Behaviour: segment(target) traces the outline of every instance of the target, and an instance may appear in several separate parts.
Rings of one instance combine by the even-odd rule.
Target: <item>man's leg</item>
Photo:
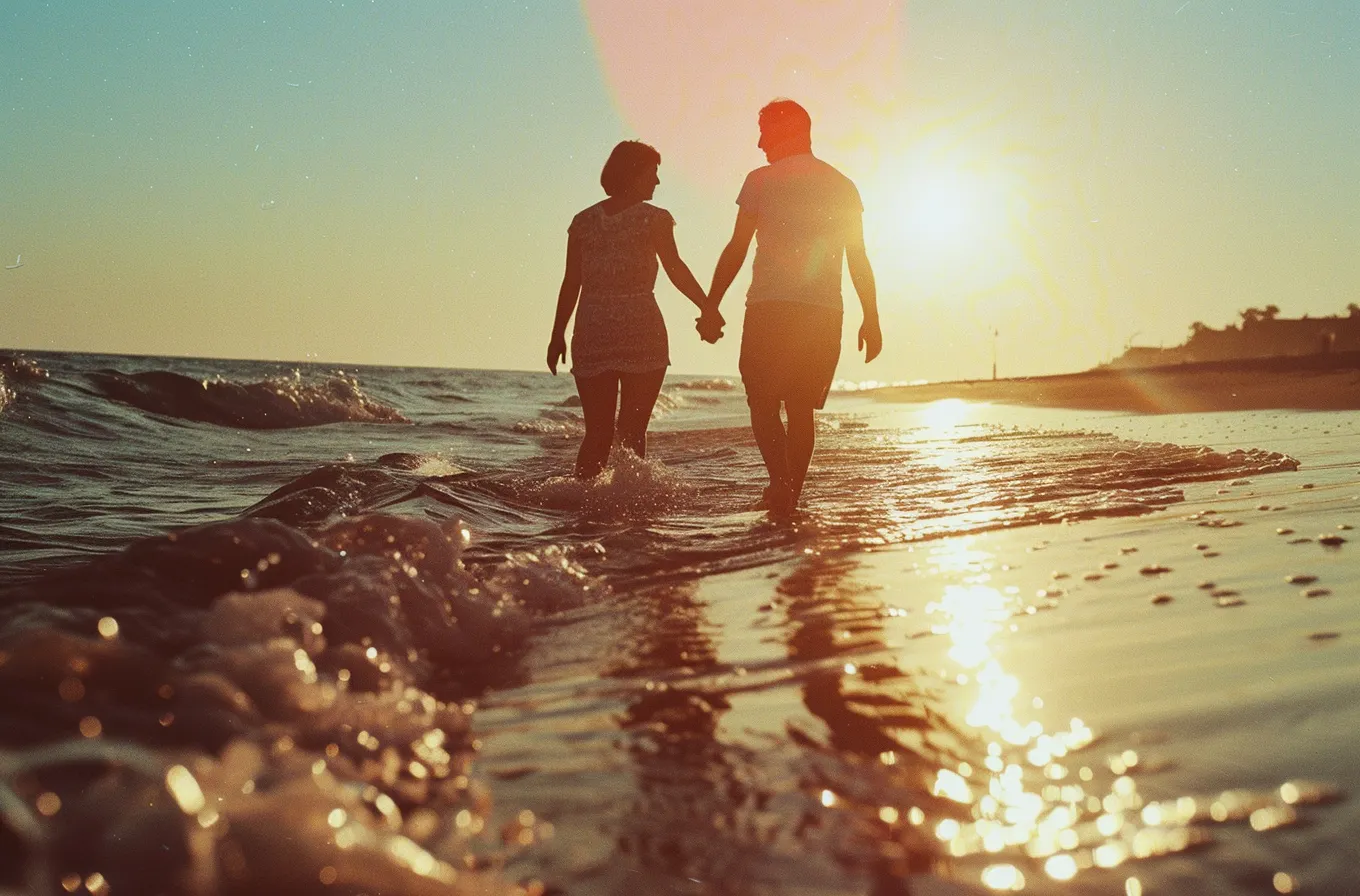
[[[622,374],[617,429],[621,444],[641,458],[646,456],[646,436],[652,412],[663,383],[666,371],[665,367],[652,371]]]
[[[815,433],[814,409],[813,404],[799,401],[785,401],[785,407],[788,419],[787,436],[787,463],[790,494],[790,509],[796,508],[799,502],[804,482],[814,448]]]
[[[591,479],[600,473],[607,464],[614,436],[615,418],[619,389],[619,375],[611,372],[591,377],[576,379],[586,431],[579,451],[574,474],[580,479]]]
[[[748,394],[747,400],[750,411],[752,430],[770,479],[770,485],[766,492],[766,504],[768,508],[777,512],[785,512],[792,508],[789,480],[788,447],[789,438],[780,415],[780,400],[763,398]]]

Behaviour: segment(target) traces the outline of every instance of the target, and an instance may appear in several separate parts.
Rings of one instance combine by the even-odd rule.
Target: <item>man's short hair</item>
[[[614,147],[601,172],[600,183],[607,195],[613,197],[627,190],[638,177],[649,169],[659,167],[661,160],[660,154],[654,147],[636,140],[622,141]]]
[[[761,129],[772,136],[780,138],[797,138],[810,140],[811,120],[809,113],[798,102],[785,98],[772,100],[761,109],[758,118]]]

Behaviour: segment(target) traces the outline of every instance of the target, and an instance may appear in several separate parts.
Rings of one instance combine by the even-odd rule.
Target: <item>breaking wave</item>
[[[317,380],[305,380],[299,372],[290,377],[272,377],[258,382],[243,383],[222,379],[197,379],[167,370],[132,373],[104,370],[89,374],[96,388],[109,399],[164,416],[244,429],[283,429],[343,422],[383,423],[410,423],[400,412],[365,395],[355,377],[338,372]]]

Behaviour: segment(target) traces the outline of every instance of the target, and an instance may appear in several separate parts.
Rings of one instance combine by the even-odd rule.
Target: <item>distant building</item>
[[[1139,368],[1199,362],[1282,356],[1297,356],[1360,351],[1360,307],[1353,303],[1348,306],[1348,315],[1296,319],[1278,318],[1276,306],[1259,309],[1250,308],[1242,312],[1242,323],[1215,329],[1198,322],[1192,325],[1190,336],[1183,345],[1167,348],[1131,346],[1121,355],[1104,366],[1115,368]]]

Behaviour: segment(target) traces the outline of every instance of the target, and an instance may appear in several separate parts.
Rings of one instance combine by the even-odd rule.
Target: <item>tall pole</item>
[[[994,382],[997,378],[997,338],[999,331],[995,328],[993,329],[992,352],[992,379]]]

